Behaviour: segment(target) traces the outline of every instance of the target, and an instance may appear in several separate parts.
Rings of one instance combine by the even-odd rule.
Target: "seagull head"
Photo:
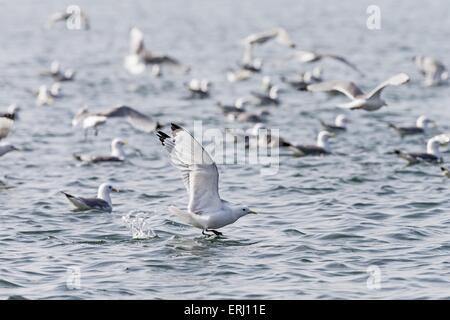
[[[102,199],[109,198],[109,194],[112,192],[118,192],[120,191],[107,183],[104,183],[100,185],[98,189],[98,198]]]
[[[256,212],[250,209],[246,206],[237,206],[239,207],[235,207],[233,210],[234,215],[239,218],[245,216],[249,214],[257,214]]]
[[[332,133],[327,131],[322,131],[320,132],[319,132],[317,140],[317,146],[318,146],[325,149],[325,150],[330,151],[330,146],[328,140],[336,135]]]
[[[435,138],[431,138],[427,143],[427,153],[430,154],[434,155],[439,158],[441,157],[440,148],[440,141],[434,137]]]
[[[351,122],[350,119],[347,118],[346,115],[342,114],[340,114],[336,117],[335,121],[335,125],[340,127],[344,127]]]
[[[113,138],[111,145],[112,155],[117,157],[120,158],[125,158],[125,154],[122,148],[124,146],[127,144],[127,141],[123,140],[120,138],[115,138],[114,140]]]
[[[416,122],[416,126],[419,128],[422,128],[426,130],[430,124],[435,124],[435,122],[427,117],[428,116],[423,115],[419,117]]]

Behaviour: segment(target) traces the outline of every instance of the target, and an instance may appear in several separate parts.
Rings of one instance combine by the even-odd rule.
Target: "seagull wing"
[[[288,46],[292,48],[296,46],[295,45],[291,38],[286,30],[282,28],[278,28],[277,36],[276,39],[278,43]]]
[[[112,109],[109,111],[96,114],[102,116],[109,118],[119,117],[122,118],[126,118],[131,125],[138,130],[143,131],[148,133],[154,131],[158,127],[158,123],[154,121],[148,116],[139,112],[131,107],[125,106],[121,106]]]
[[[14,123],[14,121],[10,116],[6,115],[0,117],[0,140],[6,138],[11,130]]]
[[[130,31],[130,40],[129,47],[130,53],[137,54],[141,53],[144,49],[144,36],[141,30],[135,27],[133,27]]]
[[[278,36],[278,31],[276,30],[268,30],[270,31],[266,31],[258,33],[252,34],[243,39],[242,42],[245,44],[252,44],[250,45],[257,44],[261,44],[265,43],[270,40],[273,39]]]
[[[340,62],[346,65],[355,71],[362,75],[364,73],[352,63],[345,58],[341,56],[332,54],[323,54],[322,57],[325,58],[329,58]]]
[[[51,27],[54,23],[61,21],[67,20],[70,16],[71,15],[70,13],[62,12],[57,12],[50,15],[50,17],[48,19],[48,23]]]
[[[173,123],[171,125],[172,137],[161,131],[157,131],[159,139],[168,152],[172,164],[181,171],[184,183],[189,195],[189,203],[188,208],[190,212],[200,214],[204,212],[218,211],[222,205],[218,190],[218,184],[219,174],[215,163],[207,152],[197,140],[185,129]]]
[[[105,201],[101,199],[97,198],[85,198],[74,196],[65,192],[62,192],[66,197],[77,209],[82,210],[86,210],[95,209],[100,210],[111,211],[111,206]]]
[[[353,82],[341,81],[326,81],[320,83],[308,85],[307,88],[308,91],[317,92],[323,92],[336,91],[344,94],[351,99],[354,99],[359,96],[363,95],[363,93]]]
[[[368,99],[369,99],[373,97],[379,97],[385,87],[390,86],[396,86],[401,85],[408,82],[410,79],[408,75],[404,73],[400,73],[395,75],[383,82],[374,89],[364,96]]]

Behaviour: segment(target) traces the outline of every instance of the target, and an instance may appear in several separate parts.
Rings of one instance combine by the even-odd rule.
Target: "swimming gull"
[[[413,57],[413,61],[421,73],[425,77],[424,81],[424,85],[427,86],[439,85],[445,83],[449,80],[449,74],[446,68],[443,63],[430,56],[422,56],[421,55]]]
[[[62,69],[60,63],[57,61],[53,61],[51,64],[50,69],[45,71],[40,74],[46,76],[51,76],[56,82],[70,81],[74,80],[75,75],[75,71],[72,69]]]
[[[256,123],[254,126],[246,130],[242,135],[250,138],[245,140],[245,147],[248,148],[252,147],[253,148],[262,147],[264,148],[269,147],[273,148],[278,147],[293,147],[293,144],[289,142],[283,138],[277,135],[272,134],[272,131],[268,128],[262,123]]]
[[[329,132],[337,133],[342,132],[347,130],[347,129],[346,125],[350,123],[350,120],[343,114],[339,114],[335,119],[335,120],[334,124],[328,124],[321,120],[320,121],[321,124],[324,129]]]
[[[328,81],[316,84],[308,85],[307,90],[314,92],[331,92],[336,91],[345,94],[352,101],[340,106],[354,110],[362,109],[368,111],[375,111],[388,104],[381,98],[381,94],[384,88],[388,86],[397,86],[409,82],[409,76],[403,72],[395,75],[383,82],[374,89],[365,95],[361,89],[352,82],[344,81]]]
[[[243,122],[247,122],[256,123],[265,122],[268,115],[269,117],[270,113],[270,112],[266,110],[261,110],[257,112],[237,111],[239,112],[224,112],[228,120],[232,121]]]
[[[321,131],[318,135],[316,145],[293,145],[291,148],[297,155],[302,156],[309,156],[326,155],[331,153],[331,148],[329,142],[329,138],[336,136],[332,133],[327,131]]]
[[[234,83],[232,82],[237,82],[247,80],[253,75],[253,72],[243,69],[233,70],[229,69],[226,74],[226,77],[229,82]]]
[[[245,105],[250,101],[248,100],[243,98],[239,98],[237,99],[236,99],[233,105],[226,105],[222,104],[219,100],[216,104],[222,111],[224,114],[231,113],[231,112],[236,113],[245,112]]]
[[[60,83],[54,83],[50,88],[45,85],[41,85],[38,90],[36,94],[36,104],[39,106],[51,105],[54,101],[54,99],[59,98],[62,96]]]
[[[278,92],[279,92],[279,88],[276,86],[272,86],[268,92],[260,93],[261,92],[251,91],[250,93],[253,97],[254,100],[257,105],[265,106],[266,105],[279,105],[280,103]]]
[[[111,143],[111,155],[86,155],[74,154],[75,159],[84,162],[92,163],[107,162],[121,162],[125,160],[125,153],[122,147],[128,143],[120,138],[114,138]]]
[[[119,191],[107,183],[104,183],[99,186],[97,196],[96,198],[86,198],[82,197],[74,196],[63,191],[61,191],[67,198],[75,207],[79,211],[92,210],[96,210],[110,212],[113,210],[110,194],[112,192],[117,192]]]
[[[413,153],[407,152],[400,150],[395,150],[394,153],[401,158],[405,160],[410,164],[415,164],[420,162],[437,163],[442,163],[443,159],[439,148],[440,144],[439,140],[435,138],[428,139],[426,153]]]
[[[317,67],[312,70],[304,72],[299,73],[296,77],[292,78],[288,78],[284,76],[280,77],[281,81],[288,84],[297,90],[301,91],[305,91],[307,90],[307,86],[311,84],[321,82],[323,81],[322,74],[322,69],[319,67]]]
[[[210,93],[209,88],[210,90],[210,83],[208,80],[204,79],[200,79],[194,78],[189,81],[189,82],[185,84],[185,86],[189,91],[191,93],[191,97],[194,98],[198,97],[202,99],[205,98],[209,97]]]
[[[235,222],[240,218],[246,215],[256,213],[245,206],[233,204],[220,198],[218,185],[219,177],[217,166],[210,156],[198,141],[185,129],[173,123],[171,125],[172,137],[159,130],[157,135],[162,144],[169,153],[169,157],[173,165],[181,171],[184,184],[189,195],[189,203],[186,211],[174,207],[170,207],[170,211],[180,216],[184,222],[201,229],[203,234],[210,231],[217,235],[221,235],[221,232],[215,230]]]
[[[434,121],[430,119],[426,116],[425,115],[421,115],[416,121],[416,125],[414,126],[403,126],[405,127],[395,125],[391,123],[389,123],[389,127],[393,128],[396,132],[398,132],[400,136],[404,137],[405,136],[412,135],[425,134],[427,133],[429,129],[429,125],[434,123]]]

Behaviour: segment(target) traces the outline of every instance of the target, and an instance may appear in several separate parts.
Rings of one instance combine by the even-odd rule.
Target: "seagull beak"
[[[127,142],[129,141],[125,140],[123,141],[122,141],[124,145],[127,145],[129,143]]]
[[[21,151],[21,149],[17,147],[13,146],[13,150],[16,151]]]
[[[256,214],[258,213],[250,209],[249,212],[249,214]]]
[[[113,188],[112,187],[112,191],[115,192],[119,192],[119,189]]]

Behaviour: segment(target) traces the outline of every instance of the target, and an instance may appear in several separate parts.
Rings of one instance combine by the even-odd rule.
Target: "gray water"
[[[442,177],[438,166],[426,165],[408,166],[389,152],[396,148],[420,151],[425,148],[425,137],[401,139],[386,126],[386,122],[410,124],[422,113],[437,121],[436,133],[450,129],[450,90],[446,87],[424,88],[410,58],[416,54],[431,54],[449,65],[450,35],[449,3],[445,0],[425,3],[421,1],[263,1],[77,1],[91,15],[91,31],[68,31],[61,25],[49,30],[44,27],[48,15],[72,3],[68,1],[0,1],[1,50],[0,103],[2,112],[10,102],[22,106],[21,116],[7,141],[22,147],[22,152],[8,154],[0,159],[0,287],[0,298],[21,297],[32,299],[249,299],[366,298],[393,299],[408,298],[441,299],[450,297],[450,181]],[[131,105],[165,123],[177,121],[192,129],[193,120],[202,120],[204,128],[224,128],[230,125],[214,105],[216,100],[228,102],[259,88],[260,75],[240,85],[227,83],[224,72],[241,57],[239,39],[253,32],[280,25],[286,28],[300,48],[342,53],[367,73],[365,79],[333,61],[322,62],[325,79],[352,79],[368,90],[395,73],[406,72],[413,78],[407,86],[386,89],[384,95],[390,106],[374,113],[348,112],[353,122],[347,134],[339,135],[331,144],[336,154],[326,157],[299,158],[281,155],[278,175],[260,176],[259,169],[249,165],[220,166],[220,190],[223,198],[255,208],[260,214],[246,217],[223,229],[224,238],[204,238],[199,230],[177,223],[168,215],[167,206],[186,207],[187,197],[178,172],[173,168],[155,136],[133,131],[126,123],[116,122],[101,129],[100,135],[85,142],[82,131],[70,127],[71,116],[85,103],[97,110],[119,104]],[[273,112],[267,125],[280,130],[282,136],[297,143],[313,143],[319,128],[318,118],[331,121],[339,111],[334,105],[346,99],[285,89],[280,107]],[[167,72],[161,80],[147,74],[137,77],[127,74],[121,63],[128,50],[128,29],[135,25],[144,31],[148,48],[171,54],[194,68],[189,76]],[[30,91],[52,81],[37,75],[55,59],[78,71],[76,81],[62,85],[65,96],[50,107],[37,107]],[[95,195],[98,185],[108,180],[122,191],[113,195],[114,213],[74,213],[60,190],[82,195]],[[72,152],[108,153],[110,140],[117,136],[127,139],[132,148],[126,149],[130,159],[123,164],[79,165],[72,157]],[[312,68],[292,62],[280,63],[290,50],[272,43],[258,49],[256,54],[266,59],[264,73],[274,77]],[[184,100],[183,82],[192,77],[206,77],[214,83],[211,100]],[[366,7],[377,3],[381,9],[381,30],[366,29]],[[380,289],[370,287],[369,270],[379,270]],[[79,275],[80,282],[71,283],[71,271]],[[129,223],[144,225],[132,230]],[[444,158],[450,159],[450,153],[444,150]]]

